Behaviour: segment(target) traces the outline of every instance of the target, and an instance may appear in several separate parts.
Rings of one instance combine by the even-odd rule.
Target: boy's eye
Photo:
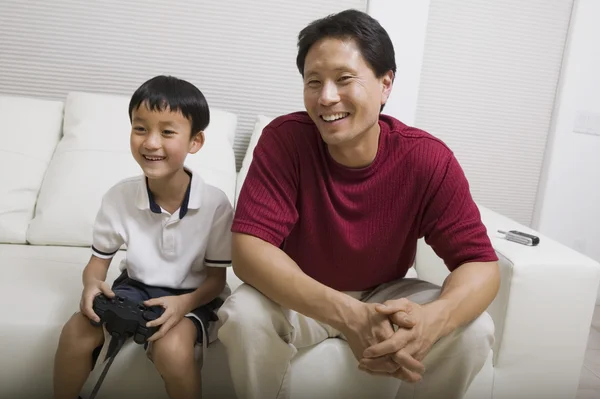
[[[143,127],[137,126],[133,128],[135,129],[134,130],[138,132],[143,132],[146,130]]]
[[[171,130],[165,130],[162,132],[168,135],[173,134],[175,134],[175,132]]]

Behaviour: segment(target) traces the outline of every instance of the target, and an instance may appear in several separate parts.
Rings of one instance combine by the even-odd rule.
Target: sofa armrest
[[[575,398],[600,281],[600,264],[569,248],[486,208],[480,207],[481,214],[499,259],[502,278],[500,291],[488,310],[494,321],[496,329],[496,341],[494,347],[494,365],[495,369],[493,398],[513,398],[516,392],[520,392],[522,398],[544,397],[548,399],[561,398]],[[427,245],[419,245],[416,268],[420,278],[440,284],[448,273],[442,263]],[[540,236],[540,244],[534,248],[507,241],[494,232],[513,229],[534,234]]]

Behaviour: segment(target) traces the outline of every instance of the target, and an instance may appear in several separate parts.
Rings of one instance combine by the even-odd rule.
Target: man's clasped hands
[[[362,314],[352,320],[341,330],[359,363],[358,368],[370,374],[390,376],[409,382],[417,382],[421,380],[425,370],[422,361],[433,345],[441,337],[442,325],[434,306],[420,305],[405,298],[386,301],[382,304],[364,303],[359,308]]]

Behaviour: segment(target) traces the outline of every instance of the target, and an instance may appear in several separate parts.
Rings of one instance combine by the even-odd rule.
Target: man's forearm
[[[500,284],[499,265],[495,262],[475,262],[464,264],[453,271],[444,282],[439,299],[424,306],[435,309],[440,317],[440,335],[444,336],[473,320],[486,310],[497,294]]]
[[[318,282],[304,273],[292,259],[280,249],[262,240],[252,236],[241,234],[233,234],[233,267],[238,277],[284,308],[290,309],[339,329],[347,324],[348,318],[359,301],[341,292],[337,291]]]

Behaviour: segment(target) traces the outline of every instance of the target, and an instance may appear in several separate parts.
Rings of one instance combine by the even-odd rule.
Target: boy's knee
[[[159,370],[161,374],[170,370],[178,370],[182,367],[188,367],[189,364],[194,361],[194,343],[190,344],[190,338],[173,329],[163,337],[153,343],[149,353],[149,357]]]
[[[103,343],[104,339],[104,336],[102,328],[91,325],[90,321],[86,316],[79,312],[76,312],[65,324],[62,329],[60,339],[62,341],[70,346],[74,346],[86,350],[92,351]]]

